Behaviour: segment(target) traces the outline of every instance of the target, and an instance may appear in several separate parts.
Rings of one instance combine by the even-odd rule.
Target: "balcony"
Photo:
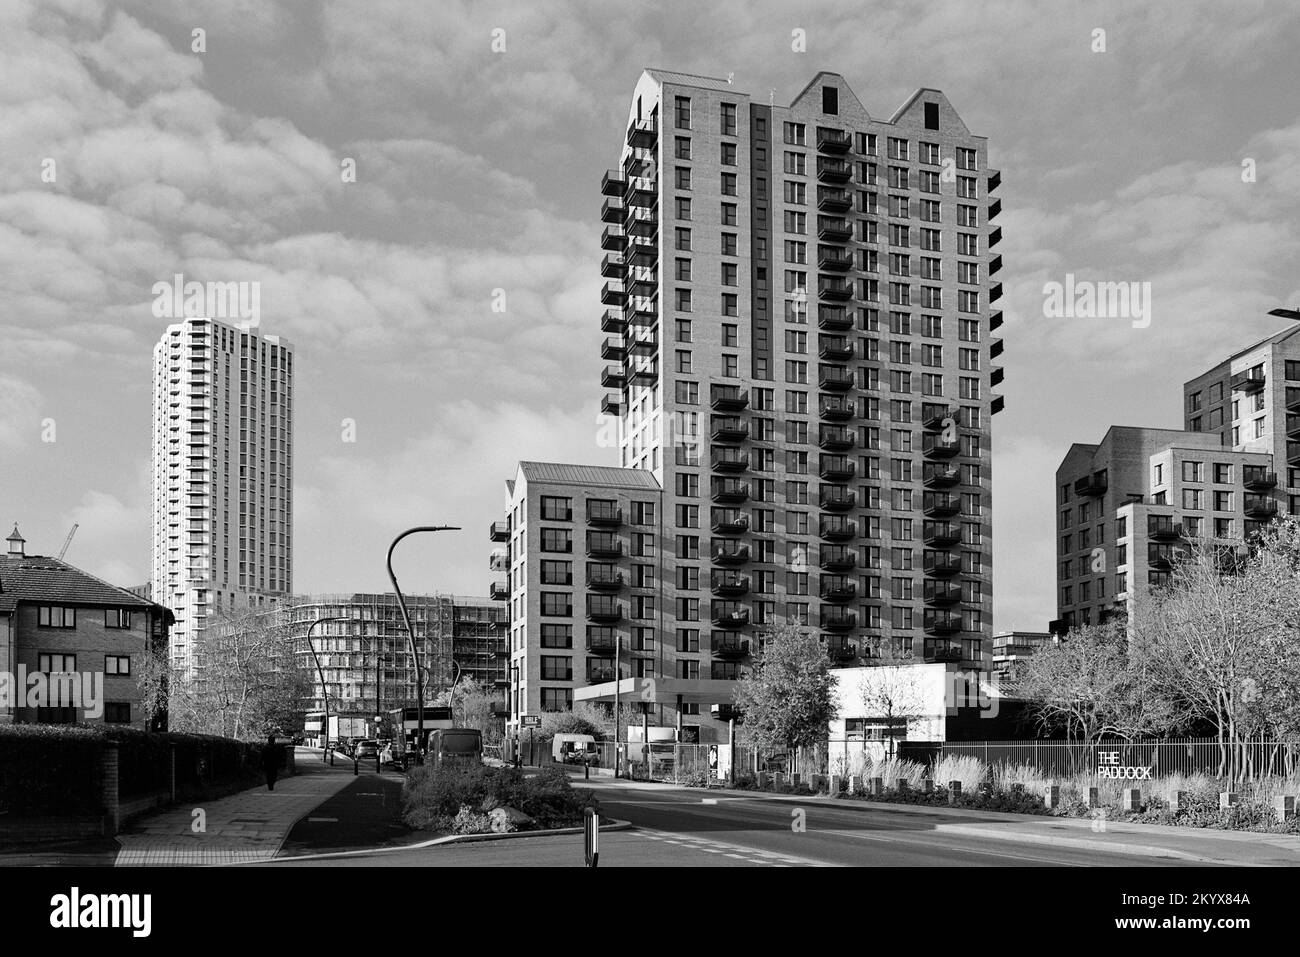
[[[620,591],[625,583],[623,575],[619,572],[601,571],[588,574],[587,586],[590,590],[602,592],[613,592]]]
[[[612,281],[604,284],[602,288],[601,300],[604,305],[621,307],[626,303],[627,295],[626,289],[621,281]]]
[[[615,366],[608,366],[603,369],[601,380],[602,386],[609,389],[621,389],[625,383],[624,373],[621,367]]]
[[[715,657],[726,659],[739,659],[749,655],[750,644],[749,639],[741,638],[737,636],[719,636],[711,639],[710,650]]]
[[[1004,368],[999,366],[994,366],[990,372],[990,385],[995,387],[1003,383],[1005,377]]]
[[[1171,516],[1149,516],[1147,532],[1149,538],[1154,541],[1167,542],[1180,540],[1185,536],[1182,523],[1173,523]]]
[[[741,504],[749,499],[749,487],[748,483],[733,479],[713,480],[711,491],[711,501],[722,504]]]
[[[750,615],[747,609],[719,609],[715,608],[712,613],[712,622],[715,627],[722,628],[742,628],[748,626],[750,622]]]
[[[721,597],[738,597],[747,594],[750,588],[750,580],[748,576],[739,575],[715,574],[711,576],[710,589],[713,595]]]
[[[610,197],[603,202],[601,208],[601,219],[605,224],[615,225],[623,223],[626,207],[621,197]]]
[[[622,557],[622,542],[616,536],[605,533],[592,533],[587,536],[586,555],[593,557]]]
[[[987,219],[990,223],[1000,215],[1002,204],[1000,198],[995,198],[990,201],[987,208]]]
[[[586,515],[588,524],[595,526],[617,527],[623,524],[623,513],[621,508],[611,503],[594,503],[588,503]]]
[[[852,142],[850,133],[843,130],[818,127],[816,138],[817,148],[820,152],[842,154],[849,152]]]
[[[820,298],[831,300],[844,301],[853,297],[853,284],[841,277],[818,277],[818,294]]]
[[[601,181],[601,190],[603,195],[609,197],[622,197],[627,187],[627,179],[620,170],[607,170],[603,175]]]
[[[490,526],[490,541],[495,542],[505,542],[509,540],[510,536],[510,528],[508,522],[492,522]]]
[[[1273,519],[1278,515],[1279,508],[1276,500],[1263,496],[1247,496],[1244,505],[1244,511],[1246,516],[1252,519],[1266,521]]]
[[[647,387],[658,381],[659,372],[657,360],[631,362],[627,367],[631,385]]]
[[[644,240],[648,242],[658,235],[658,227],[657,210],[652,210],[640,207],[633,207],[628,210],[624,223],[625,229],[629,236],[629,241],[635,243]]]
[[[819,436],[819,447],[828,451],[843,452],[852,450],[855,445],[853,431],[841,427],[822,427]]]
[[[590,685],[595,684],[602,684],[614,681],[615,669],[611,666],[600,668],[589,668],[586,674],[586,683]]]
[[[829,212],[836,212],[840,213],[847,212],[852,208],[852,202],[850,194],[843,189],[823,188],[819,187],[817,191],[819,209]]]
[[[1285,419],[1285,431],[1287,438],[1293,440],[1300,439],[1300,415],[1296,414],[1288,414]]]
[[[819,567],[826,571],[851,571],[857,566],[858,554],[856,550],[836,545],[838,546],[823,546],[820,551],[819,562]]]
[[[713,416],[711,420],[711,439],[716,442],[737,443],[746,441],[749,437],[749,430],[745,421],[737,416]]]
[[[1295,465],[1300,464],[1300,442],[1286,442],[1286,459],[1289,465]]]
[[[989,169],[987,172],[986,189],[990,192],[998,188],[1001,182],[1001,171],[996,169]]]
[[[715,547],[710,555],[714,564],[725,566],[737,566],[747,563],[750,559],[750,548],[748,544],[729,542]]]
[[[716,411],[737,412],[745,410],[749,403],[749,392],[736,386],[714,386],[711,392],[711,407]]]
[[[841,637],[826,641],[827,652],[832,661],[841,665],[851,663],[857,659],[858,653],[856,644]]]
[[[819,238],[828,242],[846,243],[853,239],[853,227],[849,221],[839,217],[818,216],[817,221]]]
[[[923,599],[926,604],[937,606],[949,606],[959,603],[962,599],[962,589],[956,582],[931,580],[924,581],[923,592]]]
[[[838,576],[822,576],[819,593],[822,600],[836,602],[852,601],[856,597],[857,591],[856,582],[849,577]]]
[[[626,322],[620,310],[606,309],[602,315],[601,326],[602,331],[609,333],[622,333],[626,328]]]
[[[855,612],[844,608],[823,606],[821,610],[820,627],[825,630],[836,631],[846,631],[855,628],[857,624],[857,616]]]
[[[588,603],[586,616],[589,621],[609,623],[620,621],[623,616],[622,606],[620,602],[612,600],[598,600]]]
[[[844,306],[830,305],[818,305],[818,324],[819,328],[826,331],[846,332],[853,330],[853,319]]]
[[[819,354],[823,359],[839,362],[846,362],[854,359],[854,351],[852,343],[843,335],[824,335],[819,337]]]
[[[620,415],[621,409],[621,401],[619,396],[615,394],[608,394],[603,397],[601,401],[601,410],[603,414],[611,416],[616,416]]]
[[[1004,408],[1004,396],[1000,395],[993,395],[990,404],[990,414],[995,415],[1001,412]]]
[[[820,417],[827,420],[836,421],[845,421],[853,418],[855,414],[855,408],[851,399],[841,396],[822,398],[819,405]]]
[[[1230,388],[1235,391],[1241,391],[1252,393],[1263,389],[1265,384],[1265,373],[1260,369],[1250,369],[1232,375],[1230,381]]]
[[[950,523],[926,523],[924,531],[924,543],[930,547],[945,547],[960,544],[961,540],[961,530],[957,525]]]
[[[638,326],[629,330],[629,336],[626,348],[630,356],[639,357],[650,356],[657,353],[659,343],[657,329],[650,327]]]
[[[608,337],[602,342],[601,357],[608,361],[622,361],[625,355],[625,350],[622,341],[618,338]]]
[[[842,184],[848,183],[852,176],[852,168],[850,163],[842,159],[826,157],[818,157],[816,167],[818,180],[829,183]]]
[[[609,252],[601,259],[601,275],[608,279],[621,279],[626,275],[627,265],[622,252]]]
[[[819,525],[819,532],[821,537],[829,541],[849,541],[857,536],[858,527],[854,521],[841,518],[837,520],[822,521]]]
[[[624,194],[625,203],[630,207],[653,209],[658,205],[659,198],[657,186],[655,180],[646,176],[636,176],[628,179],[627,188]]]
[[[503,581],[494,581],[490,583],[489,594],[490,599],[496,601],[504,601],[509,599],[510,595],[510,589],[508,584]]]
[[[962,571],[962,561],[958,554],[950,552],[927,553],[923,561],[923,569],[925,576],[948,577],[958,574]]]
[[[959,615],[949,613],[926,610],[923,614],[923,630],[926,634],[935,635],[947,635],[961,632],[961,619]]]
[[[855,492],[842,486],[829,486],[822,488],[819,498],[819,507],[824,510],[840,512],[849,511],[855,508],[857,503],[857,497]]]
[[[1091,475],[1078,479],[1074,484],[1074,490],[1077,495],[1094,497],[1104,495],[1108,487],[1108,477],[1105,469]]]
[[[635,121],[628,126],[627,137],[627,145],[634,149],[651,149],[656,145],[658,138],[657,124],[649,121]]]
[[[608,225],[602,230],[601,239],[601,248],[610,251],[621,251],[626,247],[627,237],[621,225]]]
[[[819,387],[824,390],[829,391],[847,392],[854,388],[856,380],[855,373],[846,371],[841,367],[824,367],[819,370]]]
[[[1277,473],[1264,470],[1252,470],[1248,469],[1243,472],[1243,484],[1246,489],[1253,491],[1269,491],[1278,485]]]
[[[630,305],[625,318],[630,325],[641,327],[653,327],[658,319],[658,297],[647,300],[635,300]]]
[[[990,315],[989,324],[990,331],[996,331],[1003,323],[1003,314],[1000,310]]]
[[[856,463],[845,455],[828,455],[824,454],[819,457],[819,476],[829,481],[847,481],[853,479],[856,475]]]
[[[712,470],[720,472],[742,472],[749,468],[749,454],[732,448],[713,449],[711,460]]]
[[[925,430],[933,432],[939,432],[949,425],[956,425],[958,412],[948,407],[940,405],[930,405],[923,406],[922,425]]]
[[[832,246],[818,246],[818,262],[819,268],[830,271],[845,272],[851,269],[853,265],[853,259],[851,255],[842,249]]]
[[[956,441],[947,442],[943,440],[941,436],[926,433],[922,438],[922,452],[925,457],[945,459],[952,458],[960,453],[960,443]]]
[[[957,466],[935,466],[928,462],[923,477],[924,487],[928,489],[941,489],[950,488],[960,483],[960,474]]]
[[[717,509],[711,520],[711,528],[714,533],[725,535],[735,535],[746,534],[749,529],[749,517],[732,509]]]
[[[1180,556],[1180,552],[1168,546],[1160,546],[1152,544],[1148,550],[1147,563],[1149,567],[1159,570],[1171,570],[1175,560]]]
[[[618,650],[619,640],[617,636],[613,635],[597,635],[593,636],[589,636],[586,642],[586,650],[594,654],[613,654]]]
[[[955,495],[940,493],[926,493],[923,500],[923,512],[927,517],[936,518],[951,518],[960,514],[961,510],[960,500]]]
[[[1286,411],[1300,413],[1300,387],[1287,387],[1284,400]]]

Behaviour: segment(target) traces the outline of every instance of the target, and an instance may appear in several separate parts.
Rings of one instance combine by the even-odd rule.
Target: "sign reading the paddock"
[[[1148,766],[1144,767],[1120,765],[1120,751],[1097,752],[1098,763],[1097,774],[1099,778],[1122,779],[1151,779],[1152,768]]]

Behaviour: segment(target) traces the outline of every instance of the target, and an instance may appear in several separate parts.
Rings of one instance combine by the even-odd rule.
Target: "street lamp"
[[[321,684],[324,713],[323,735],[324,743],[322,758],[323,764],[327,758],[329,751],[329,745],[328,704],[329,692],[319,657],[312,641],[312,635],[315,628],[323,623],[347,621],[351,619],[340,617],[325,617],[314,620],[309,626],[306,639],[317,669]]]
[[[390,545],[386,558],[387,571],[398,601],[407,633],[416,673],[417,695],[417,763],[423,764],[424,730],[423,680],[419,654],[405,601],[392,568],[392,555],[397,544],[409,535],[425,532],[435,532],[447,530],[462,530],[458,527],[448,526],[418,526],[406,530],[397,536]]]

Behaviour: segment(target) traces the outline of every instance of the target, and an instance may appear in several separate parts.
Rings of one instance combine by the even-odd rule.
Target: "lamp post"
[[[407,633],[416,673],[417,707],[417,763],[423,764],[424,727],[423,679],[419,654],[405,601],[392,568],[392,557],[394,549],[404,538],[417,533],[461,529],[453,526],[418,526],[407,529],[395,538],[388,549],[386,562],[388,574],[398,601]]]
[[[329,693],[320,660],[312,640],[312,635],[315,628],[324,623],[331,622],[348,621],[349,619],[341,617],[325,617],[314,620],[309,626],[306,639],[317,669],[321,684],[324,715],[323,735],[324,743],[322,758],[324,764],[329,754],[328,700]]]

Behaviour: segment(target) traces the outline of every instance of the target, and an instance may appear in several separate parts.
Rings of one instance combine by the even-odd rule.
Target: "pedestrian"
[[[280,767],[283,761],[283,748],[277,744],[275,733],[270,733],[262,755],[263,769],[265,773],[268,791],[273,791]]]

